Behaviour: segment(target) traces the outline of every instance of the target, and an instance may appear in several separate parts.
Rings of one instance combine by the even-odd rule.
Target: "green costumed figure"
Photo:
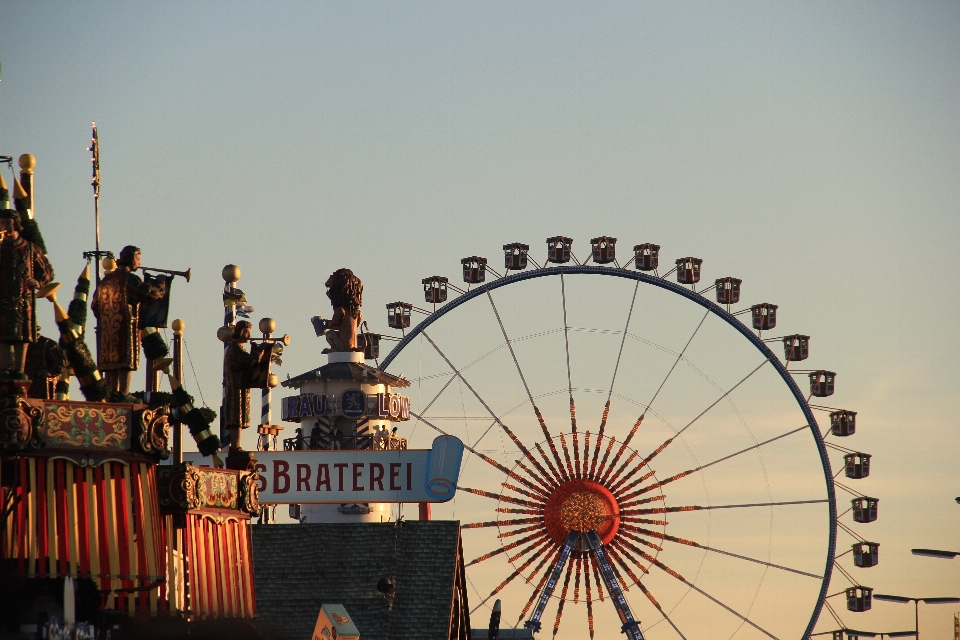
[[[147,284],[134,273],[140,266],[140,249],[134,246],[125,246],[117,262],[117,268],[104,276],[96,290],[90,307],[98,320],[98,368],[106,374],[110,389],[125,394],[129,393],[132,372],[139,368],[140,348],[140,307],[142,303],[156,301],[163,297],[165,287]]]

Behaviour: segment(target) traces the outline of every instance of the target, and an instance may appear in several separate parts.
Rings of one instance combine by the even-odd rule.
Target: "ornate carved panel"
[[[8,396],[0,401],[0,447],[10,453],[41,448],[44,444],[39,431],[43,416],[43,411],[38,405],[14,396]]]

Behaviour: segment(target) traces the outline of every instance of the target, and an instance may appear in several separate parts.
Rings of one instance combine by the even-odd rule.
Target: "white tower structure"
[[[298,424],[295,437],[284,440],[285,448],[331,450],[406,449],[406,439],[392,435],[393,422],[409,420],[409,399],[390,390],[394,388],[409,386],[409,382],[366,365],[363,352],[330,352],[326,365],[282,382],[283,387],[298,390],[298,395],[284,397],[281,402],[281,420]],[[304,504],[299,506],[299,519],[305,523],[356,522],[383,522],[391,519],[391,505],[387,503],[346,503],[342,504]],[[353,478],[341,468],[331,479],[333,485],[348,488]]]

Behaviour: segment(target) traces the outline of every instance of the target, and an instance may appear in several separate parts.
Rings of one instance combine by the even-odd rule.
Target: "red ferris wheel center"
[[[549,535],[558,545],[562,545],[571,532],[576,531],[584,533],[595,531],[604,545],[609,544],[619,528],[620,512],[618,504],[613,494],[604,486],[592,480],[582,479],[574,479],[563,482],[552,492],[545,505],[545,523]]]

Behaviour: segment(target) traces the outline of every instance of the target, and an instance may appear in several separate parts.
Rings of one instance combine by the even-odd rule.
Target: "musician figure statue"
[[[133,372],[139,368],[141,323],[140,313],[141,305],[162,299],[165,291],[165,284],[157,285],[146,283],[134,273],[140,266],[140,248],[133,246],[124,246],[116,262],[117,268],[104,276],[96,290],[90,307],[98,320],[98,369],[105,373],[109,389],[125,394],[129,392]]]
[[[251,401],[250,397],[251,379],[251,371],[270,353],[269,349],[259,349],[249,353],[244,345],[251,339],[251,322],[240,320],[233,328],[233,335],[224,353],[223,378],[226,392],[222,411],[224,427],[229,431],[230,454],[242,450],[240,446],[241,430],[250,427]]]
[[[21,237],[22,226],[19,214],[15,209],[0,209],[0,282],[0,374],[16,381],[26,381],[25,366],[28,344],[37,341],[37,329],[35,304],[36,292],[39,288],[50,283],[54,275],[53,268],[41,248]]]
[[[357,331],[362,320],[361,310],[363,285],[350,269],[342,268],[333,273],[324,284],[327,288],[326,295],[330,300],[334,311],[332,319],[325,323],[325,336],[329,346],[320,353],[364,351],[363,345],[358,343]]]

